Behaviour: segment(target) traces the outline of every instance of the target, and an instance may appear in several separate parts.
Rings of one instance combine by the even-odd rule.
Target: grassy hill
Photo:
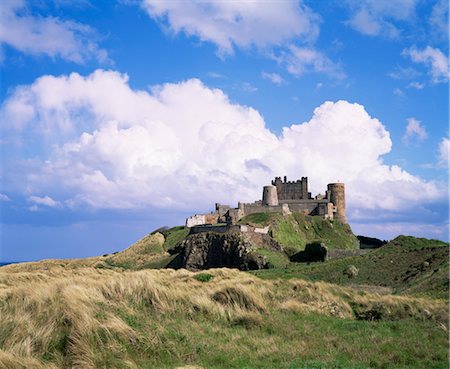
[[[169,254],[167,251],[172,248],[179,242],[186,237],[189,231],[187,227],[173,227],[173,228],[161,230],[161,232],[153,232],[139,240],[123,251],[103,255],[94,257],[75,259],[50,259],[37,262],[28,262],[9,265],[10,271],[39,271],[52,269],[61,269],[66,270],[90,267],[101,269],[139,270],[144,269],[157,269],[166,267],[175,256]]]
[[[189,231],[188,227],[178,226],[172,228],[164,229],[153,232],[135,243],[125,250],[108,256],[102,261],[106,267],[116,267],[135,270],[146,269],[157,269],[166,267],[175,257],[166,252],[174,247],[188,235]]]
[[[381,248],[370,251],[365,255],[328,261],[324,263],[291,263],[287,254],[262,247],[255,243],[256,253],[263,255],[273,264],[274,268],[251,272],[262,279],[284,279],[299,278],[315,281],[322,281],[349,286],[359,286],[364,290],[381,291],[399,294],[448,299],[449,283],[449,251],[448,244],[441,241],[404,236],[399,236]],[[176,258],[177,254],[172,255],[166,251],[172,249],[187,236],[189,229],[185,227],[174,227],[149,234],[123,251],[101,256],[82,259],[46,260],[42,261],[9,265],[9,270],[26,272],[54,270],[61,271],[89,267],[110,270],[136,270],[165,268]],[[336,244],[342,244],[345,240],[352,241],[354,236],[347,234],[349,227],[338,223],[330,228],[326,221],[319,226],[309,227],[309,225],[319,223],[319,219],[290,216],[280,220],[277,214],[253,214],[242,220],[249,224],[261,226],[270,225],[273,236],[279,240],[289,233],[284,226],[295,223],[296,230],[290,239],[305,243],[304,233],[298,230],[302,224],[308,226],[309,235],[306,242],[334,232],[342,232],[340,237],[336,237]],[[350,278],[343,272],[350,266],[354,266],[358,271],[357,275]]]
[[[155,270],[127,271],[119,268],[108,269],[72,263],[52,268],[28,271],[25,266],[13,265],[0,268],[0,368],[172,368],[189,365],[207,368],[421,368],[448,368],[448,307],[445,301],[409,297],[363,293],[356,289],[319,282],[310,282],[300,279],[278,280],[264,280],[236,270],[214,269],[197,273],[181,270]]]
[[[307,243],[314,241],[319,241],[324,243],[328,249],[359,249],[359,242],[348,224],[343,224],[337,221],[332,221],[326,220],[318,216],[306,216],[303,214],[294,212],[290,215],[285,216],[277,213],[258,213],[249,215],[241,219],[238,223],[256,226],[269,226],[272,237],[282,245],[289,256],[304,249]]]
[[[364,285],[386,287],[395,293],[412,294],[447,299],[449,288],[449,245],[445,242],[407,236],[399,236],[381,248],[370,251],[366,255],[334,260],[330,260],[324,263],[303,264],[293,263],[279,264],[277,269],[254,272],[262,278],[304,278],[315,281],[320,280],[345,285]],[[343,273],[351,264],[358,269],[358,274],[350,279]]]
[[[182,226],[153,232],[121,252],[86,259],[46,260],[40,262],[13,264],[0,268],[0,368],[174,368],[189,365],[202,368],[445,368],[448,368],[448,244],[440,241],[400,236],[381,248],[361,256],[310,264],[291,263],[285,253],[260,248],[258,252],[268,254],[276,268],[248,273],[224,268],[195,272],[185,270],[159,269],[167,265],[175,256],[167,253],[188,235],[188,229]],[[353,239],[348,227],[339,223],[321,223],[315,218],[305,218],[294,215],[281,218],[265,214],[249,217],[243,221],[256,225],[269,225],[274,238],[295,249],[302,242],[319,239],[335,240],[334,245],[344,246]],[[353,265],[359,272],[350,279],[342,272]]]
[[[328,261],[324,263],[291,263],[287,254],[262,247],[255,243],[256,252],[266,257],[274,265],[273,269],[263,270],[252,272],[259,277],[266,279],[281,279],[301,278],[313,281],[323,281],[342,285],[359,286],[366,290],[388,291],[395,294],[410,294],[419,296],[448,299],[449,283],[449,254],[448,243],[406,236],[399,236],[381,248],[370,251],[365,255]],[[153,232],[121,252],[96,257],[81,259],[47,260],[36,262],[9,265],[9,270],[24,271],[67,270],[85,267],[92,267],[96,269],[127,270],[158,269],[166,267],[176,258],[177,254],[172,255],[166,251],[172,249],[187,236],[189,229],[185,227],[175,227],[168,229],[162,229],[157,232]],[[312,240],[330,238],[336,232],[335,244],[342,245],[346,242],[352,242],[354,237],[348,227],[339,223],[330,223],[314,217],[308,218],[294,214],[288,217],[281,217],[277,214],[264,213],[252,215],[243,219],[244,223],[259,226],[269,225],[274,238],[280,240],[289,239],[292,246],[291,252],[295,252],[296,248],[293,240],[304,243]],[[355,266],[359,273],[351,279],[343,272],[350,266]],[[290,228],[294,228],[293,234],[288,233]]]

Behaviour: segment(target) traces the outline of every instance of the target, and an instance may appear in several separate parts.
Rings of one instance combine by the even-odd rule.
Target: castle
[[[206,214],[196,214],[186,219],[186,226],[191,227],[201,225],[222,223],[235,224],[243,217],[250,214],[266,212],[275,212],[284,214],[288,214],[292,211],[296,212],[300,212],[306,215],[312,215],[321,216],[326,219],[337,220],[346,224],[345,199],[345,188],[344,183],[334,183],[328,184],[327,189],[324,195],[319,194],[313,198],[308,190],[308,178],[304,177],[296,181],[287,181],[286,175],[283,180],[279,177],[275,177],[271,185],[263,187],[262,199],[253,203],[238,203],[238,208],[232,208],[229,206],[216,203],[214,212]]]

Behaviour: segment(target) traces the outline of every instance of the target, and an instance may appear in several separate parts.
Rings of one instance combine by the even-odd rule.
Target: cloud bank
[[[27,6],[25,0],[11,0],[2,2],[0,16],[0,45],[5,44],[10,46],[21,52],[35,56],[46,55],[52,58],[58,57],[70,61],[77,63],[83,63],[91,59],[103,62],[108,60],[107,52],[103,49],[93,40],[97,37],[95,30],[84,24],[72,21],[64,21],[55,17],[45,17],[32,15],[30,10]]]
[[[203,42],[210,42],[217,46],[219,56],[232,55],[236,49],[248,49],[255,48],[266,56],[275,60],[295,76],[300,76],[307,72],[325,73],[334,78],[345,78],[340,66],[329,59],[325,54],[314,47],[314,43],[319,35],[320,16],[315,13],[301,1],[296,0],[264,1],[193,1],[175,0],[171,1],[143,0],[141,6],[152,19],[156,21],[169,34],[177,35],[183,33],[190,37],[194,37]]]
[[[144,0],[142,5],[150,17],[162,23],[169,32],[176,34],[183,32],[190,36],[196,36],[202,41],[207,41],[216,44],[221,53],[232,53],[234,47],[247,48],[254,46],[261,48],[279,46],[296,37],[309,40],[313,39],[318,35],[317,17],[310,9],[297,1],[289,0],[284,0],[276,2],[240,1],[191,1],[176,0],[170,1]]]
[[[184,210],[211,208],[215,201],[235,205],[237,201],[253,201],[261,197],[261,187],[277,175],[286,175],[292,179],[309,176],[312,193],[324,192],[327,183],[341,181],[346,182],[349,216],[360,219],[383,210],[382,214],[395,213],[442,200],[446,196],[445,188],[436,183],[422,180],[399,167],[383,164],[383,155],[390,152],[392,144],[389,133],[380,121],[370,116],[362,105],[345,101],[325,102],[315,109],[310,120],[284,128],[280,136],[276,136],[266,127],[263,117],[255,109],[234,103],[220,89],[211,89],[196,79],[156,86],[148,90],[135,90],[130,87],[127,76],[114,71],[97,70],[88,77],[73,73],[68,76],[43,76],[30,85],[18,87],[1,106],[0,117],[7,149],[13,152],[29,145],[41,144],[39,154],[6,163],[15,169],[15,176],[6,171],[3,180],[6,194],[17,190],[38,205],[113,209],[135,209],[149,207]]]

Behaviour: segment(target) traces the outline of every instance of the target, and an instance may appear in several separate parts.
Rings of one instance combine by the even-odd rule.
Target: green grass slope
[[[165,239],[164,244],[163,246],[166,251],[171,249],[173,248],[184,239],[186,238],[189,233],[189,228],[184,226],[176,226],[171,228],[170,228],[161,232],[164,235]]]
[[[158,269],[166,267],[176,256],[170,254],[166,251],[173,247],[187,236],[189,229],[185,227],[174,227],[172,228],[153,232],[139,240],[123,251],[107,254],[100,256],[78,259],[50,259],[37,262],[31,262],[15,264],[11,265],[9,270],[34,271],[51,270],[69,270],[87,267],[93,267],[97,269],[142,270],[140,269]]]
[[[396,293],[419,295],[447,299],[449,291],[449,244],[441,241],[405,236],[400,236],[380,248],[369,252],[365,255],[336,260],[330,260],[324,263],[314,263],[309,265],[297,263],[290,263],[280,268],[254,272],[259,276],[265,278],[290,278],[299,277],[314,280],[321,280],[344,285],[365,285],[387,287]],[[358,275],[351,278],[347,277],[343,272],[349,265],[354,265],[358,270]]]
[[[126,269],[133,269],[160,268],[165,266],[171,259],[170,255],[169,255],[164,248],[165,238],[161,233],[153,233],[146,236],[132,245],[128,248],[122,251],[106,257],[106,258],[95,265],[97,268],[106,267],[104,268],[115,267]]]
[[[239,224],[248,224],[254,226],[270,226],[270,230],[272,237],[282,245],[289,256],[304,249],[307,243],[314,241],[321,241],[330,249],[359,249],[359,242],[348,224],[343,224],[337,221],[329,221],[317,216],[306,216],[303,214],[294,212],[290,215],[284,216],[277,213],[259,213],[248,215],[240,220]]]
[[[138,270],[143,269],[157,269],[166,267],[176,256],[170,254],[166,251],[173,248],[187,236],[189,232],[189,228],[181,226],[174,227],[153,232],[135,243],[125,250],[114,254],[106,258],[103,262],[105,267],[118,267],[126,269]],[[96,266],[101,267],[102,263]]]

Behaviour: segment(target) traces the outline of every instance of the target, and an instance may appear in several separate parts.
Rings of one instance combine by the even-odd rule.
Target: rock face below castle
[[[250,214],[266,212],[273,212],[285,214],[292,212],[299,212],[309,215],[321,216],[326,219],[337,220],[346,224],[345,199],[345,187],[344,183],[334,183],[328,184],[325,195],[318,195],[313,198],[308,190],[308,178],[304,177],[296,181],[288,181],[285,176],[283,181],[280,177],[276,177],[270,185],[263,187],[262,199],[253,203],[238,203],[238,208],[232,208],[227,205],[216,204],[215,212],[207,214],[196,214],[186,219],[186,227],[192,227],[197,225],[221,223],[235,224],[243,217]]]
[[[214,232],[189,235],[180,245],[181,251],[179,258],[179,267],[196,270],[208,268],[223,267],[233,267],[242,270],[249,270],[266,269],[270,267],[265,257],[254,253],[252,244],[239,233],[230,233],[222,234]]]

